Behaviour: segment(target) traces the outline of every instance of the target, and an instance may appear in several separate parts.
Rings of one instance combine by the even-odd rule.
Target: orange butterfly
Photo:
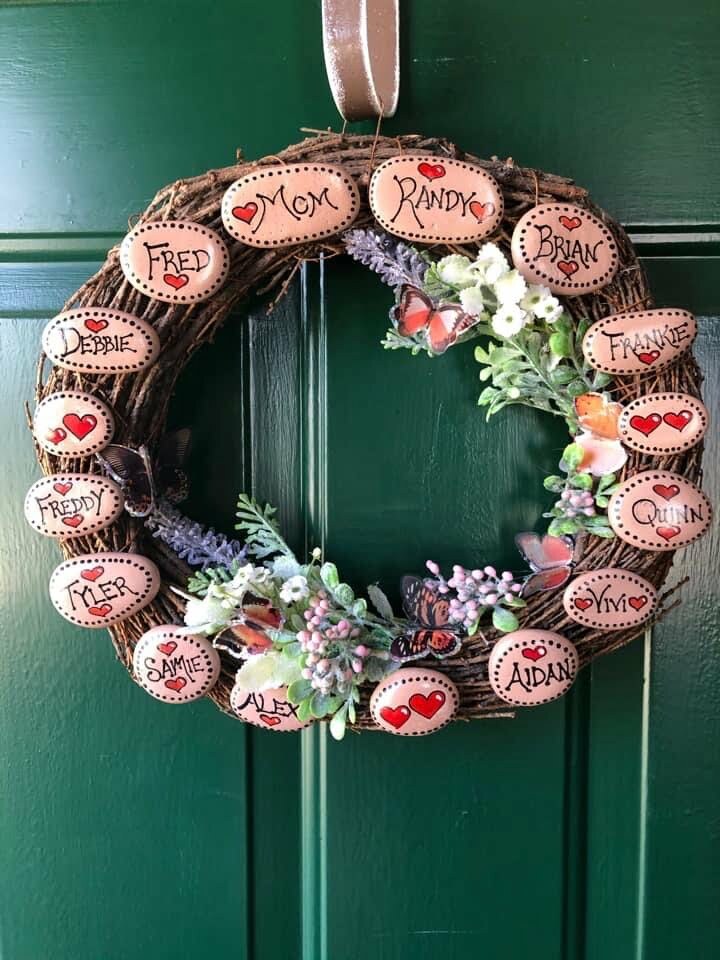
[[[436,305],[424,292],[410,285],[406,285],[401,288],[399,302],[393,312],[393,320],[398,332],[404,336],[412,336],[423,332],[431,351],[436,354],[442,354],[455,343],[459,335],[477,323],[479,318],[468,316],[460,305],[448,303]]]
[[[449,600],[438,592],[437,585],[415,576],[408,575],[402,578],[401,585],[404,610],[410,622],[406,633],[394,639],[391,648],[391,655],[394,660],[404,662],[427,656],[431,654],[439,660],[458,654],[463,641],[457,632],[458,628],[449,623]]]
[[[580,445],[585,453],[579,469],[588,471],[595,476],[599,476],[617,471],[623,466],[627,459],[627,454],[619,439],[618,420],[623,408],[621,404],[610,401],[606,395],[596,392],[591,392],[575,398],[574,407],[582,431],[573,441]]]

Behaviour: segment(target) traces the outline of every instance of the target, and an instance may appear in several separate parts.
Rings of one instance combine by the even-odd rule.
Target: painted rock
[[[389,159],[378,166],[370,182],[369,201],[375,218],[385,230],[400,237],[417,242],[436,242],[463,243],[481,239],[493,233],[502,219],[504,203],[501,191],[495,179],[479,166],[452,159],[430,155],[404,155]]]
[[[537,629],[523,629],[506,635],[497,641],[490,655],[488,669],[490,683],[496,695],[509,704],[521,706],[536,706],[559,698],[569,690],[575,679],[579,663],[576,649],[571,642],[558,633]]]
[[[92,533],[111,525],[122,512],[124,499],[121,489],[115,482],[102,476],[70,473],[49,475],[37,481],[28,491],[25,499],[24,512],[28,523],[37,531],[49,537],[68,539]]]
[[[566,589],[563,596],[563,603],[568,616],[580,624],[600,630],[617,630],[637,626],[651,618],[657,608],[657,592],[653,585],[638,575],[620,568],[604,568],[591,571],[577,576]]]
[[[640,397],[628,405],[620,416],[618,426],[621,439],[626,446],[644,453],[661,454],[681,452],[699,443],[706,431],[708,423],[708,413],[702,402],[690,395],[679,393],[661,393]]]
[[[706,532],[712,519],[712,508],[706,496],[691,483],[678,474],[662,471],[645,471],[629,477],[611,497],[608,507],[608,516],[611,527],[621,539],[641,549],[652,551],[665,551],[674,550],[696,540]]]
[[[49,585],[50,597],[59,614],[74,624],[92,628],[103,628],[125,619],[151,603],[160,588],[160,572],[153,562],[141,555],[125,553],[100,553],[80,556],[61,563],[53,572]]]
[[[370,702],[372,716],[377,725],[387,732],[404,736],[421,736],[435,732],[449,723],[455,716],[460,701],[456,686],[443,674],[435,670],[405,667],[394,672],[374,688]]]
[[[204,300],[216,292],[226,279],[229,267],[229,252],[220,236],[214,231],[191,221],[170,221],[149,222],[138,225],[124,238],[120,250],[121,267],[128,281],[138,290],[153,299],[174,303],[186,303]]]
[[[683,309],[656,309],[634,313],[622,313],[609,316],[593,324],[584,337],[582,348],[587,361],[594,369],[613,374],[636,374],[665,368],[690,348],[698,330],[694,316]]]
[[[114,432],[114,420],[109,408],[100,400],[89,394],[72,391],[61,391],[46,397],[36,409],[33,421],[33,433],[41,447],[53,454],[67,457],[88,455],[97,452],[108,444]]]
[[[297,707],[287,700],[287,687],[267,689],[261,692],[247,692],[236,685],[232,688],[230,701],[232,709],[239,718],[256,726],[276,732],[294,732],[309,726],[314,721],[300,722],[297,718]]]
[[[294,244],[324,238],[345,229],[356,219],[360,205],[360,197],[354,181],[341,166],[322,164],[299,164],[262,168],[234,182],[222,198],[222,217],[226,230],[235,238],[253,247],[269,247]]]
[[[74,309],[57,315],[45,327],[42,336],[43,351],[56,366],[80,372],[101,373],[123,373],[137,371],[152,364],[157,358],[159,351],[159,338],[153,328],[143,320],[121,311],[95,307]]]
[[[175,625],[160,625],[150,629],[141,636],[134,651],[133,662],[134,677],[140,686],[154,698],[170,703],[183,703],[201,698],[214,686],[220,674],[220,659],[218,653],[206,637],[185,635]]]
[[[582,208],[570,204],[544,203],[531,209],[521,217],[514,230],[511,243],[511,252],[515,266],[527,281],[548,286],[552,292],[572,296],[583,294],[600,288],[611,282],[618,268],[619,260],[616,242],[607,227],[596,217]]]

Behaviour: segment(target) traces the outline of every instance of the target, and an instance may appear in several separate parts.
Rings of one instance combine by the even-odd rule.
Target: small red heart
[[[164,683],[166,687],[176,692],[182,690],[187,683],[186,679],[182,677],[176,677],[174,678],[165,680]]]
[[[444,704],[446,700],[446,696],[444,692],[440,691],[434,691],[427,696],[419,693],[413,694],[409,699],[409,705],[412,710],[429,720],[437,713]]]
[[[629,597],[628,602],[633,609],[640,611],[647,603],[649,599],[645,596],[641,596],[637,597]]]
[[[172,654],[177,647],[177,643],[174,641],[169,641],[166,643],[158,643],[157,649],[161,652],[166,655]]]
[[[656,533],[665,540],[668,541],[681,533],[681,528],[676,526],[660,526],[656,528]]]
[[[534,648],[531,647],[522,649],[522,656],[529,660],[536,661],[543,658],[547,653],[545,646],[538,646]]]
[[[679,494],[680,488],[675,484],[669,485],[657,484],[652,487],[654,492],[666,500],[670,500]]]
[[[663,420],[670,426],[680,432],[685,428],[692,419],[693,415],[691,411],[687,410],[684,410],[679,413],[669,412],[664,415]]]
[[[95,567],[81,572],[81,576],[82,578],[93,582],[99,578],[103,573],[105,569],[101,566],[97,566]]]
[[[175,289],[179,289],[185,286],[189,282],[189,278],[187,275],[183,274],[178,275],[170,273],[166,273],[163,277],[164,282]]]
[[[557,265],[558,267],[565,276],[572,276],[579,269],[579,265],[574,261],[559,261]]]
[[[88,612],[94,616],[101,617],[106,617],[112,610],[111,605],[106,603],[100,606],[93,606],[88,608]]]
[[[232,214],[235,218],[249,224],[255,216],[258,210],[258,205],[252,201],[243,206],[237,206],[232,209]]]
[[[585,610],[589,608],[592,604],[592,600],[588,598],[576,598],[574,601],[574,605],[581,610]]]
[[[94,333],[98,333],[108,326],[108,321],[103,319],[98,319],[88,318],[83,322],[87,329]]]
[[[86,414],[81,417],[74,413],[68,413],[63,418],[63,424],[77,439],[82,440],[96,428],[97,424],[97,418],[91,414]]]
[[[51,430],[47,433],[47,438],[50,443],[57,445],[65,439],[67,435],[66,431],[59,427]]]
[[[58,493],[63,496],[69,492],[73,485],[73,482],[57,482],[53,485],[53,489]]]
[[[406,706],[402,705],[396,708],[388,706],[381,708],[379,716],[396,729],[401,728],[407,721],[410,717],[410,709]]]
[[[638,354],[638,358],[643,364],[650,365],[657,361],[660,356],[660,351],[657,350],[649,352]]]
[[[276,726],[281,723],[281,717],[272,715],[260,714],[259,719],[267,726],[272,727]]]
[[[565,214],[559,217],[560,223],[567,229],[571,231],[580,227],[582,223],[581,219],[578,217],[567,217]]]
[[[431,164],[427,162],[421,162],[418,166],[418,172],[427,179],[431,181],[445,176],[446,170],[442,164]]]
[[[630,426],[644,435],[648,436],[661,425],[662,419],[659,414],[654,413],[644,417],[637,415],[630,418]]]
[[[62,518],[62,522],[66,525],[70,527],[75,528],[81,524],[83,520],[83,516],[80,514],[73,514],[75,515],[64,517]]]
[[[495,205],[490,201],[483,203],[476,201],[474,201],[469,204],[470,211],[479,223],[492,216],[495,211]]]

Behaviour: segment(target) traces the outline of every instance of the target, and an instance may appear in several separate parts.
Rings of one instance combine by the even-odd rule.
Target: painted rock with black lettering
[[[517,706],[537,706],[554,700],[565,694],[573,684],[579,665],[577,651],[571,642],[558,633],[537,629],[523,629],[506,635],[497,641],[491,652],[488,664],[489,681],[496,695],[504,701]]]
[[[639,626],[653,616],[657,607],[657,592],[654,586],[641,576],[620,568],[602,568],[582,574],[573,579],[564,592],[563,605],[569,617],[582,625],[601,630],[618,630]]]
[[[611,497],[608,507],[608,518],[612,528],[621,539],[641,549],[652,551],[670,551],[694,542],[706,532],[712,519],[712,508],[706,496],[691,483],[678,474],[665,471],[645,471],[629,477]]]
[[[514,264],[523,277],[530,282],[548,286],[553,293],[575,296],[596,290],[610,283],[618,269],[619,259],[616,241],[608,228],[595,215],[576,205],[557,203],[544,203],[532,208],[520,218],[514,230],[511,243],[511,251]]]
[[[690,348],[696,336],[697,324],[693,315],[686,310],[661,308],[633,313],[614,314],[592,324],[584,338],[582,348],[587,361],[594,369],[613,374],[634,374],[660,370],[674,362]]]
[[[406,667],[397,670],[380,682],[371,695],[370,708],[373,719],[377,725],[387,732],[403,736],[421,736],[433,733],[445,726],[455,717],[459,704],[459,696],[456,686],[446,675],[436,670]]]
[[[313,241],[330,236],[348,228],[356,218],[360,207],[360,198],[354,179],[341,166],[326,164],[295,164],[260,168],[233,183],[224,195],[221,209],[224,226],[233,237],[251,246],[264,248]]]
[[[121,267],[128,281],[138,290],[153,299],[171,303],[190,303],[204,300],[213,295],[224,283],[229,269],[229,254],[223,239],[214,231],[194,222],[169,220],[148,222],[137,225],[123,240],[120,250]]]
[[[203,636],[187,635],[181,632],[181,628],[173,625],[158,625],[145,632],[138,641],[133,658],[133,673],[137,683],[154,698],[169,703],[185,703],[201,698],[214,686],[220,674],[220,658],[210,640]]]
[[[37,406],[33,420],[33,433],[39,445],[52,454],[68,457],[84,456],[97,452],[109,443],[114,431],[114,419],[108,407],[101,401],[92,395],[77,391],[61,391],[48,396]]]
[[[158,335],[152,327],[143,320],[121,311],[96,307],[86,307],[63,312],[52,319],[43,330],[42,339],[43,350],[54,365],[79,372],[96,373],[124,373],[138,371],[152,364],[157,358],[160,348]]]
[[[369,201],[374,217],[385,230],[397,236],[419,243],[465,243],[479,240],[493,233],[501,221],[504,209],[503,196],[495,179],[481,167],[466,162],[433,155],[403,155],[385,161],[377,167],[372,177],[369,190]]]
[[[103,628],[128,618],[152,602],[160,588],[160,576],[156,565],[145,556],[120,552],[82,555],[61,563],[53,572],[49,586],[50,598],[59,614],[76,625],[93,628]]]
[[[658,393],[640,397],[625,407],[618,421],[619,437],[626,446],[644,453],[653,454],[677,453],[691,448],[702,440],[708,426],[708,413],[703,403],[695,397],[681,393]]]
[[[72,473],[59,473],[44,477],[33,484],[26,494],[24,512],[28,523],[38,532],[50,537],[66,539],[86,535],[105,528],[112,524],[122,512],[124,500],[120,487],[113,481],[103,476]]]
[[[295,732],[310,725],[313,721],[300,722],[297,717],[297,707],[287,700],[287,687],[273,688],[257,692],[249,692],[235,685],[231,692],[230,704],[235,714],[242,720],[264,729],[276,732]]]

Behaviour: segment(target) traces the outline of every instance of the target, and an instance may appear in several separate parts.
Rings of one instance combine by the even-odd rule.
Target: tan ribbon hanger
[[[326,70],[334,101],[342,117],[347,121],[394,116],[399,93],[399,0],[322,0],[323,41]]]

